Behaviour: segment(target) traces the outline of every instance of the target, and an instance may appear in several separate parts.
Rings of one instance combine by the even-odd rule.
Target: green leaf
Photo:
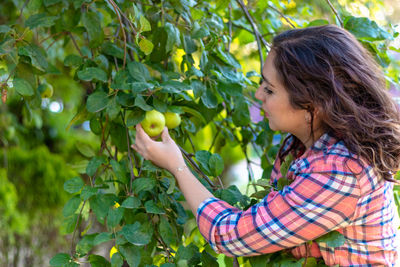
[[[195,42],[190,36],[186,35],[185,35],[183,39],[184,41],[183,43],[185,52],[188,54],[191,54],[197,51],[197,46]]]
[[[152,50],[153,50],[154,46],[152,42],[146,39],[141,39],[141,41],[139,43],[139,47],[141,51],[147,55],[151,54]]]
[[[96,246],[102,243],[107,242],[111,240],[112,240],[112,233],[107,232],[103,232],[98,234],[97,234],[93,241],[93,245]]]
[[[97,255],[92,254],[92,255],[89,256],[89,261],[92,267],[109,267],[111,266],[110,262],[107,261],[104,257]]]
[[[140,17],[140,32],[151,31],[151,26],[148,20],[142,15]]]
[[[113,43],[108,41],[106,42],[104,42],[101,47],[101,51],[103,54],[122,59],[124,58],[124,50]]]
[[[191,86],[193,90],[194,96],[196,98],[201,97],[206,91],[207,90],[205,86],[201,81],[195,80],[191,82]]]
[[[161,236],[165,243],[169,246],[172,244],[176,244],[177,241],[173,231],[171,230],[173,229],[171,225],[165,217],[163,216],[160,217],[160,222],[158,226],[158,229]]]
[[[209,89],[206,89],[205,93],[201,96],[201,99],[203,103],[206,107],[211,109],[217,107],[218,103],[218,100],[214,93]]]
[[[153,98],[153,104],[156,110],[157,110],[162,113],[165,113],[167,111],[168,107],[167,103],[164,102],[166,101],[163,101],[157,98]]]
[[[92,158],[89,162],[86,169],[86,173],[90,176],[93,176],[96,172],[99,166],[106,163],[106,161],[104,157],[100,157],[96,156],[97,157]]]
[[[140,108],[145,111],[149,111],[153,110],[153,107],[147,104],[143,97],[140,95],[138,96],[137,96],[135,100],[135,104],[134,105]]]
[[[166,23],[165,24],[165,29],[167,33],[168,38],[167,39],[166,48],[166,52],[167,52],[171,51],[174,45],[178,46],[176,47],[180,46],[181,42],[180,41],[180,33],[178,28],[177,28],[172,24],[168,22]]]
[[[7,25],[0,25],[0,33],[7,33],[13,29],[11,28]]]
[[[126,129],[124,126],[118,123],[113,123],[112,122],[110,131],[112,143],[117,146],[118,150],[121,152],[127,151],[127,146]]]
[[[17,92],[23,96],[30,96],[34,95],[34,91],[32,87],[29,82],[24,79],[20,78],[15,78],[13,81],[13,86]]]
[[[78,243],[76,246],[76,250],[78,254],[84,255],[86,254],[93,248],[94,244],[93,242],[97,234],[91,234],[83,236],[83,237]]]
[[[112,255],[111,262],[111,266],[114,267],[122,267],[122,266],[124,262],[124,261],[120,253],[117,252]],[[131,264],[130,266],[132,266]]]
[[[43,4],[47,7],[48,7],[52,5],[56,4],[62,1],[63,0],[43,0]]]
[[[278,191],[283,190],[283,189],[285,186],[289,186],[291,182],[290,181],[290,180],[285,177],[281,177],[277,182],[277,189]]]
[[[127,240],[129,242],[134,245],[139,246],[141,246],[146,245],[150,243],[153,232],[152,225],[148,224],[143,225],[138,222],[133,223],[135,224],[128,224],[124,226],[120,232]]]
[[[131,90],[134,95],[136,95],[141,92],[145,91],[149,89],[153,89],[154,87],[154,85],[150,83],[144,82],[132,82],[134,83],[130,83]]]
[[[243,197],[239,190],[236,186],[232,185],[226,189],[222,189],[220,198],[230,204],[233,205],[240,201]]]
[[[217,51],[217,53],[216,53],[219,59],[220,59],[227,64],[235,68],[240,69],[242,68],[239,62],[235,59],[233,55],[232,55],[228,52],[223,51],[221,46],[218,46]]]
[[[83,62],[83,58],[77,55],[72,54],[65,57],[64,61],[64,65],[68,67],[76,67],[80,66]]]
[[[344,245],[345,241],[345,239],[343,235],[340,232],[336,231],[332,231],[316,239],[315,242],[320,243],[326,243],[327,246],[335,248]]]
[[[127,183],[128,181],[128,180],[125,169],[121,165],[121,164],[113,159],[111,159],[110,162],[111,165],[115,175],[119,181],[124,182],[122,183]]]
[[[89,38],[89,45],[92,49],[93,48],[100,46],[103,42],[104,39],[104,35],[103,30],[101,25],[101,21],[96,13],[90,11],[88,12],[83,13],[82,18],[82,22],[88,34]]]
[[[54,267],[63,266],[65,264],[69,263],[70,259],[71,261],[71,256],[69,254],[63,253],[57,253],[49,262],[51,266],[56,266]]]
[[[75,177],[66,181],[64,184],[64,190],[67,192],[72,194],[80,191],[84,185],[84,183],[81,178],[77,176],[78,177]]]
[[[31,64],[36,68],[41,71],[46,71],[48,67],[48,63],[44,54],[41,48],[38,46],[34,44],[30,44],[28,45],[22,46],[18,48],[18,54],[20,55],[29,57],[31,60]]]
[[[260,199],[262,199],[270,192],[266,190],[260,190],[262,191],[258,191],[252,194],[250,197]]]
[[[267,267],[267,263],[269,263],[270,259],[270,258],[272,254],[264,254],[266,255],[255,256],[249,257],[249,260],[252,267]]]
[[[109,228],[113,228],[119,225],[120,221],[121,221],[124,214],[124,209],[120,207],[117,208],[111,207],[110,206],[107,218],[107,224]]]
[[[117,102],[117,101],[116,97],[114,97],[110,99],[107,106],[106,111],[108,115],[110,120],[112,120],[116,119],[120,112],[121,108],[121,107]]]
[[[248,106],[244,99],[242,97],[239,97],[235,98],[235,107],[234,111],[232,115],[233,122],[238,126],[245,126],[249,124],[250,122],[250,114]]]
[[[126,126],[129,127],[130,127],[134,126],[142,121],[145,117],[145,112],[142,110],[141,109],[137,109],[137,110],[129,112],[127,116],[126,117]]]
[[[145,82],[151,79],[150,73],[145,65],[141,63],[136,61],[133,61],[128,63],[128,69],[129,73],[133,79],[134,78],[137,81],[141,82]]]
[[[123,201],[121,207],[129,209],[134,209],[140,207],[141,203],[139,199],[136,197],[130,196],[132,197],[128,197],[127,199]]]
[[[168,194],[172,194],[173,193],[176,186],[176,179],[173,177],[168,177],[169,182],[169,186],[166,193]]]
[[[90,158],[94,157],[95,155],[95,153],[92,148],[89,144],[86,144],[82,142],[76,142],[75,145],[76,149],[84,156]]]
[[[62,223],[62,233],[69,234],[73,232],[75,228],[78,218],[78,214],[73,214],[73,215],[69,217],[64,219]]]
[[[54,25],[57,18],[56,16],[47,16],[47,14],[45,13],[39,13],[41,14],[36,14],[29,17],[25,22],[25,27],[30,27],[28,28],[33,29],[37,27],[50,27]]]
[[[350,16],[345,19],[344,24],[344,28],[351,32],[353,34],[359,39],[367,40],[372,41],[387,40],[385,39],[393,40],[393,37],[386,31],[379,27],[375,21],[371,21],[368,17],[358,17]]]
[[[95,67],[89,67],[85,69],[77,72],[78,78],[85,81],[89,81],[96,80],[104,82],[107,82],[107,75],[102,69]]]
[[[212,154],[209,160],[209,165],[210,171],[214,174],[212,175],[217,176],[221,174],[224,168],[224,162],[220,155],[218,154]]]
[[[102,110],[107,107],[108,103],[108,98],[107,94],[101,91],[99,91],[90,95],[87,100],[86,107],[89,112],[94,113],[98,112]]]
[[[124,246],[119,246],[119,250],[126,260],[129,266],[132,267],[138,267],[140,263],[141,259],[141,255],[140,250],[138,247],[131,245],[122,245]]]
[[[98,189],[97,188],[85,185],[82,190],[81,194],[80,195],[82,200],[86,200],[97,194]]]
[[[214,257],[205,250],[204,249],[201,255],[201,261],[203,264],[203,266],[218,267],[219,265],[216,258]]]
[[[151,191],[156,185],[156,180],[153,178],[137,178],[132,182],[132,186],[135,193],[138,194],[139,192],[146,191]]]
[[[165,214],[165,211],[157,205],[154,201],[155,200],[150,200],[146,202],[145,202],[144,206],[146,210],[147,213],[160,214]]]
[[[212,173],[209,166],[209,162],[212,154],[208,151],[204,150],[200,150],[195,153],[195,157],[200,164],[200,168],[201,167],[205,170],[208,175],[212,175]]]
[[[280,171],[283,177],[286,177],[287,175],[287,173],[291,164],[293,160],[293,156],[294,155],[290,154],[285,157],[284,162],[281,163]]]
[[[75,212],[78,208],[81,202],[80,196],[79,195],[75,195],[69,200],[67,202],[64,207],[62,212],[64,217],[68,217],[74,214]]]
[[[100,223],[104,223],[105,218],[108,213],[109,207],[113,206],[116,200],[117,201],[119,200],[118,199],[115,195],[111,194],[98,194],[91,198],[90,199],[90,206],[93,211],[96,215],[97,218]]]
[[[316,26],[320,26],[324,25],[329,24],[329,21],[328,21],[324,19],[317,19],[315,20],[314,20],[310,22],[309,23],[307,26],[308,27]]]

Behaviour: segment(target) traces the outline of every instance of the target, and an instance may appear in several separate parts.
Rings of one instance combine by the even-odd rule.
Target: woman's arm
[[[150,160],[155,164],[167,170],[173,174],[177,181],[179,187],[192,211],[195,216],[197,216],[197,209],[202,202],[208,198],[213,197],[213,196],[191,172],[185,163],[179,148],[170,136],[166,127],[165,128],[161,136],[162,140],[161,142],[157,142],[151,139],[144,131],[141,125],[137,125],[136,142],[132,147],[146,159]]]

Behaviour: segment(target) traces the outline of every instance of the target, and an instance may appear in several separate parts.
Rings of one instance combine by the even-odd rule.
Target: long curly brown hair
[[[333,25],[319,26],[285,31],[274,38],[272,48],[275,53],[274,64],[278,71],[278,76],[288,92],[291,104],[294,108],[307,109],[313,118],[313,109],[318,108],[324,130],[333,134],[344,142],[347,148],[356,155],[368,161],[382,178],[388,181],[396,182],[393,178],[393,174],[400,169],[400,116],[399,108],[386,90],[383,73],[371,55],[357,40],[353,35],[344,29]],[[313,128],[311,132],[313,137]]]

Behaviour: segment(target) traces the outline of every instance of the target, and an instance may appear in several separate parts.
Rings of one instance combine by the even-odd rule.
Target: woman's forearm
[[[174,175],[178,183],[178,185],[194,215],[197,219],[197,209],[204,200],[213,196],[208,190],[191,172],[187,166],[179,169],[174,170],[172,174]]]

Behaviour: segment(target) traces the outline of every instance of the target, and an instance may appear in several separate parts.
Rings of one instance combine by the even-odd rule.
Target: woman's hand
[[[132,148],[140,154],[144,158],[151,161],[156,165],[169,171],[172,173],[179,167],[186,165],[182,155],[182,154],[178,146],[170,136],[167,127],[165,127],[161,135],[162,142],[155,141],[148,136],[145,132],[139,123],[136,127],[136,135],[135,144],[132,144]]]

